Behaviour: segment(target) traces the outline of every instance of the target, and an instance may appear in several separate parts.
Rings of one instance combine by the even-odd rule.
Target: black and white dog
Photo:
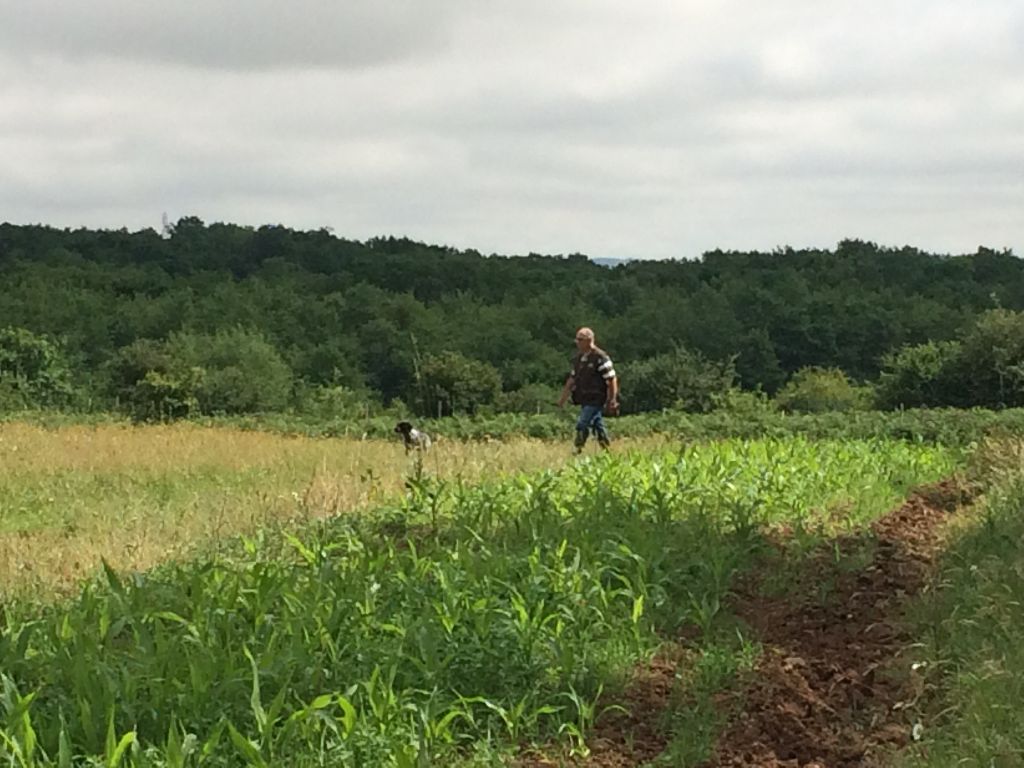
[[[401,421],[396,426],[394,431],[402,436],[403,441],[407,454],[413,451],[425,451],[430,448],[432,440],[428,434],[417,429],[408,421]]]

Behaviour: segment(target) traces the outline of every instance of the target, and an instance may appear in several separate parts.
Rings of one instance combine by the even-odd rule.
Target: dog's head
[[[408,437],[413,429],[413,425],[407,421],[401,421],[396,424],[394,431],[395,432],[402,435]]]

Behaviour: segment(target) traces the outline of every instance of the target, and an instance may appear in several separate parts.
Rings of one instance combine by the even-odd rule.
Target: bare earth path
[[[877,765],[884,755],[909,743],[912,725],[901,705],[915,698],[909,651],[912,640],[903,621],[905,603],[924,587],[934,559],[941,546],[942,521],[970,498],[956,482],[948,481],[916,490],[905,503],[873,524],[872,536],[846,537],[813,556],[785,594],[773,595],[758,584],[758,571],[738,587],[734,609],[762,643],[764,652],[747,688],[721,704],[735,707],[729,726],[719,739],[716,752],[706,768],[844,768]],[[638,671],[625,696],[630,713],[611,717],[597,725],[587,766],[640,766],[655,758],[667,746],[657,724],[669,703],[675,669],[670,662],[656,662]],[[850,558],[863,558],[859,568],[849,568]]]

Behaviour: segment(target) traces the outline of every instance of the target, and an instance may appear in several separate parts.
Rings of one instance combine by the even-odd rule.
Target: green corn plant
[[[104,753],[104,768],[120,768],[127,752],[137,741],[137,735],[134,730],[126,732],[118,739],[115,723],[114,712],[112,708],[108,717],[108,723]]]
[[[5,718],[5,725],[3,729],[3,739],[12,756],[20,765],[31,765],[34,761],[37,748],[37,734],[32,724],[31,711],[32,704],[37,696],[36,691],[22,696],[11,678],[5,674],[0,677],[3,691],[0,695],[0,703],[3,707]]]
[[[571,720],[566,720],[559,728],[559,733],[567,736],[570,741],[570,756],[584,758],[590,757],[591,750],[586,742],[587,736],[598,717],[612,711],[627,712],[625,708],[620,705],[612,704],[602,708],[599,713],[598,707],[604,688],[603,683],[598,685],[596,692],[590,698],[582,695],[571,684],[568,691],[561,694],[564,698],[568,699],[576,716]]]

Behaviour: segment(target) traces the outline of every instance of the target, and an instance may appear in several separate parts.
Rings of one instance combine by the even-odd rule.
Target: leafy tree
[[[311,383],[331,386],[340,385],[356,390],[365,389],[366,381],[361,368],[359,348],[354,338],[338,334],[329,336],[310,345],[293,348],[289,357],[292,362],[292,369],[302,371],[305,375],[305,380]]]
[[[780,365],[773,343],[764,328],[757,328],[743,335],[736,341],[737,355],[735,361],[736,372],[740,382],[748,389],[755,389],[761,386],[767,393],[773,393],[785,382],[786,374]]]
[[[198,393],[202,388],[206,371],[198,367],[175,366],[172,370],[162,372],[154,370],[147,371],[131,391],[129,402],[131,413],[135,418],[143,420],[166,420],[186,417],[199,410]]]
[[[421,415],[442,416],[464,413],[473,414],[481,407],[493,404],[500,393],[501,381],[498,371],[490,364],[468,358],[458,352],[446,351],[439,354],[426,356],[419,367],[416,400]]]

